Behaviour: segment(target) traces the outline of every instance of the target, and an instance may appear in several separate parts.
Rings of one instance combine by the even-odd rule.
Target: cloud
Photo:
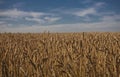
[[[106,4],[103,2],[98,2],[96,3],[92,6],[87,8],[81,9],[76,10],[78,11],[73,11],[72,14],[77,16],[84,17],[88,15],[98,15],[98,9],[104,5]],[[88,1],[89,1],[90,0],[88,0]]]
[[[83,32],[98,31],[119,31],[120,29],[120,15],[113,12],[110,13],[109,11],[109,13],[105,12],[99,13],[101,15],[100,17],[101,21],[95,22],[86,23],[86,22],[77,23],[69,24],[70,23],[64,24],[59,24],[47,25],[45,26],[40,23],[35,24],[31,26],[28,25],[18,24],[18,27],[12,27],[11,24],[7,23],[1,21],[0,24],[1,22],[0,26],[1,24],[0,28],[0,32],[42,32],[46,31],[55,32],[81,32],[85,31]],[[42,18],[37,18],[36,16],[32,16],[31,18],[29,17],[24,18],[29,21],[43,22],[42,23],[49,21],[49,22],[53,22],[61,19],[61,17],[52,17],[54,18],[47,16],[46,16]],[[90,17],[86,18],[87,19],[91,20],[88,18]]]
[[[98,2],[93,6],[100,7],[105,5],[105,3],[103,2]]]
[[[49,22],[53,22],[57,21],[61,19],[61,17],[44,17],[45,20]]]
[[[23,11],[16,9],[11,9],[13,10],[9,9],[11,10],[0,11],[0,16],[10,17],[13,18],[26,17],[26,16],[37,17],[45,15],[48,15],[46,13],[38,12],[29,12]]]
[[[34,17],[35,18],[26,17],[25,20],[30,21],[34,21],[38,23],[45,23],[45,21],[43,19]]]
[[[109,21],[109,19],[107,19],[100,22],[86,23],[81,23],[67,24],[61,24],[51,25],[47,26],[47,25],[45,26],[38,24],[30,26],[25,25],[23,26],[24,25],[17,27],[9,27],[7,26],[3,28],[0,28],[0,32],[42,32],[46,31],[55,32],[84,32],[82,31],[87,32],[93,31],[91,32],[95,31],[93,32],[98,31],[106,31],[104,32],[109,31],[119,31],[120,29],[120,25],[119,27],[120,23],[119,21]],[[104,17],[102,18],[104,19]]]
[[[96,14],[96,12],[95,8],[86,8],[88,9],[84,9],[79,11],[73,12],[73,15],[79,16],[83,17],[87,15],[92,15]]]
[[[7,22],[1,21],[0,20],[0,24],[3,24]]]
[[[0,18],[0,32],[41,32],[45,31],[56,32],[74,32],[91,31],[119,31],[120,29],[120,15],[115,13],[114,11],[105,12],[105,11],[98,10],[106,4],[102,2],[97,2],[99,3],[95,3],[93,6],[85,8],[72,8],[72,10],[68,9],[58,9],[59,12],[46,13],[42,12],[26,11],[19,10],[17,9],[13,9],[2,11],[0,11],[0,16],[4,17],[2,18]],[[52,23],[63,19],[63,22],[65,17],[69,17],[68,16],[72,16],[70,20],[73,20],[73,22],[76,17],[78,21],[79,20],[83,20],[87,22],[78,22],[70,24],[70,22],[66,22],[68,23],[66,24],[61,24],[63,23],[50,25],[45,25],[45,23]],[[31,25],[27,24],[17,24],[17,26],[15,27],[10,25],[16,25],[12,22],[9,23],[6,21],[11,20],[18,20],[20,18],[24,20],[22,21],[35,22],[37,23]],[[99,19],[98,21],[89,22],[89,24],[87,21],[95,20]],[[3,20],[1,19],[5,18],[8,20]],[[67,16],[64,15],[69,15]],[[69,18],[68,20],[69,21]]]
[[[51,17],[45,16],[47,17],[40,18],[36,17],[30,18],[31,17],[26,17],[25,20],[30,21],[36,22],[41,24],[48,23],[52,23],[61,19],[60,17]]]
[[[31,12],[27,11],[22,11],[15,8],[16,9],[11,9],[3,11],[0,11],[0,16],[4,17],[2,18],[0,18],[0,20],[9,21],[14,21],[14,22],[19,19],[21,19],[27,21],[32,21],[38,23],[49,23],[50,22],[51,23],[56,21],[60,19],[60,17],[55,17],[54,14],[49,13],[39,12],[29,11]]]
[[[92,0],[84,0],[80,3],[87,4],[85,5],[89,4],[93,4],[95,6],[99,7],[100,5],[100,7],[106,4],[107,3],[101,2],[96,2]]]
[[[9,17],[15,18],[18,17],[23,17],[27,15],[27,13],[23,11],[20,11],[16,9],[11,10],[1,11],[0,12],[0,16]]]
[[[8,28],[7,24],[8,25],[9,24],[3,21],[0,21],[0,30],[4,28]]]
[[[116,23],[116,21],[120,21],[120,15],[111,15],[113,16],[106,15],[108,16],[104,16],[100,19],[103,21],[107,22],[111,22],[115,21]]]
[[[50,15],[49,14],[40,12],[31,12],[29,13],[28,14],[28,15],[35,18],[38,17],[46,15]]]

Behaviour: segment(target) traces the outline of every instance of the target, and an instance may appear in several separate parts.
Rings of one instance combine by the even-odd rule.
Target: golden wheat
[[[114,33],[106,32],[103,33],[93,32],[86,33],[88,32],[84,32],[82,33],[32,33],[25,33],[27,34],[21,33],[0,33],[0,77],[120,77],[120,33],[118,32]]]

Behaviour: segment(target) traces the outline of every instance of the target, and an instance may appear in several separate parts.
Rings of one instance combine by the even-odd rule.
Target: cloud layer
[[[93,5],[89,7],[81,8],[63,9],[59,9],[59,8],[55,11],[48,12],[32,11],[27,11],[19,10],[16,8],[12,9],[2,10],[0,12],[0,32],[41,32],[45,31],[56,32],[71,32],[94,31],[119,31],[120,29],[120,14],[118,14],[113,11],[104,11],[98,12],[105,7],[103,6],[107,4],[103,2],[98,2]],[[83,3],[88,3],[91,1],[89,0],[85,0],[87,1]],[[61,23],[65,21],[69,21],[65,23]],[[70,23],[73,21],[75,23]],[[14,5],[14,7],[16,6],[18,5]],[[77,20],[77,22],[74,21]],[[25,24],[26,23],[28,24]],[[30,24],[31,23],[33,24]]]
[[[27,21],[33,21],[34,23],[34,21],[38,23],[41,23],[52,22],[56,21],[60,19],[60,17],[56,17],[52,16],[52,14],[40,12],[31,12],[23,11],[16,9],[9,9],[11,10],[0,11],[0,16],[4,18],[0,18],[1,20],[4,19],[10,19],[8,20],[15,19],[25,19]]]
[[[22,27],[12,28],[11,27],[9,28],[7,27],[2,29],[1,32],[42,32],[46,31],[55,32],[80,32],[85,31],[83,32],[96,31],[106,31],[104,32],[109,31],[119,31],[120,27],[120,25],[119,27],[120,22],[115,23],[117,22],[110,22],[108,23],[104,22],[100,22],[98,23],[85,23],[79,24],[81,23],[76,24],[78,23],[74,24],[64,24],[54,25],[44,26],[40,25],[26,26]],[[114,25],[116,26],[113,26]]]

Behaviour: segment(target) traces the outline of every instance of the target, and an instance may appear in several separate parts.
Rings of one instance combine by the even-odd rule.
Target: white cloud
[[[47,13],[37,12],[31,12],[30,11],[29,16],[35,17],[34,18],[46,15],[49,15]]]
[[[16,9],[11,9],[13,10],[9,9],[11,10],[1,11],[0,12],[0,16],[2,16],[14,18],[24,17],[28,16],[33,17],[39,17],[44,15],[48,15],[46,13],[38,12],[29,12],[23,11]]]
[[[112,21],[106,22],[106,20],[103,20],[105,21],[90,23],[82,23],[68,24],[62,24],[52,25],[46,26],[48,25],[44,26],[43,26],[39,24],[38,24],[31,26],[27,26],[23,25],[25,26],[13,27],[7,27],[7,26],[3,28],[0,28],[0,32],[41,32],[45,31],[56,32],[80,32],[85,31],[83,32],[96,31],[119,31],[120,29],[120,25],[119,27],[120,23],[119,21]]]
[[[12,9],[14,10],[10,10],[2,11],[0,12],[0,16],[10,17],[14,18],[19,17],[23,17],[27,15],[29,13],[23,12],[25,11],[20,11],[16,9]]]
[[[0,21],[0,25],[1,24],[7,23],[4,21]]]
[[[104,6],[106,4],[103,2],[98,2],[96,3],[92,6],[87,8],[81,9],[76,10],[78,11],[72,11],[71,14],[82,17],[84,17],[88,15],[98,15],[99,13],[98,14],[98,9]],[[89,1],[91,0],[87,0],[85,1]]]
[[[88,9],[84,9],[79,11],[73,12],[73,15],[79,16],[83,17],[87,15],[91,15],[92,13],[92,15],[96,14],[96,12],[95,8],[86,8]]]
[[[120,21],[120,15],[111,15],[113,16],[106,15],[108,16],[103,16],[101,20],[107,22]]]
[[[34,21],[41,24],[48,23],[52,23],[61,19],[60,17],[45,17],[41,18],[35,17],[34,18],[26,17],[25,20],[30,21]]]
[[[34,21],[38,23],[45,23],[45,21],[43,19],[34,17],[35,18],[26,17],[25,20],[30,21]]]
[[[98,2],[93,6],[100,7],[104,5],[106,4],[103,2]]]
[[[45,20],[49,22],[53,22],[57,21],[61,19],[61,17],[44,17]]]
[[[87,5],[88,4],[94,4],[94,6],[99,7],[100,7],[106,4],[107,3],[101,2],[95,2],[92,0],[83,0],[82,3]]]
[[[9,28],[12,24],[9,23],[4,21],[0,21],[0,31],[3,29]]]
[[[49,23],[54,22],[60,19],[60,17],[53,17],[52,18],[53,14],[40,12],[36,12],[30,11],[32,12],[17,10],[19,9],[11,9],[13,10],[9,9],[11,10],[0,11],[0,16],[4,17],[5,18],[0,18],[0,20],[9,21],[10,20],[14,20],[15,21],[21,18],[22,18],[28,21],[31,21],[39,23],[51,22]]]

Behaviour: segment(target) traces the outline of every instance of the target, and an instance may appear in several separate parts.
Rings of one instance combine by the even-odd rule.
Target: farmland
[[[0,33],[0,77],[120,77],[120,33],[118,32],[103,32],[105,33],[99,32],[91,32],[71,33],[51,33],[47,32],[49,33]]]

